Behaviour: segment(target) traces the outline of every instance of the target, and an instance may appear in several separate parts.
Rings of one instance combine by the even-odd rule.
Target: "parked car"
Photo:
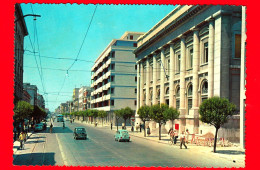
[[[76,127],[74,130],[74,139],[76,139],[76,140],[80,138],[87,140],[85,139],[87,139],[87,135],[86,131],[84,127]]]
[[[118,130],[115,135],[115,141],[121,142],[119,141],[125,141],[129,142],[130,141],[130,137],[128,131],[123,129],[119,130]]]
[[[34,127],[34,131],[39,131],[43,130],[43,123],[38,123],[40,124],[36,124]]]

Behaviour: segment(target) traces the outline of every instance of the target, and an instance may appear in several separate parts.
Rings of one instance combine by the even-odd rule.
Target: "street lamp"
[[[37,17],[41,17],[41,15],[31,14],[26,14],[28,15],[24,15],[16,20],[15,19],[15,23],[18,21],[22,18],[24,18],[28,16],[32,16],[36,18]]]

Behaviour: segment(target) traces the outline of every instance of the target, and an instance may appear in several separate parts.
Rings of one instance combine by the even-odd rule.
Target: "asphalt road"
[[[153,166],[158,167],[158,166],[165,167],[239,167],[241,166],[225,159],[212,157],[201,153],[195,152],[191,149],[180,149],[179,146],[172,146],[151,141],[142,138],[131,136],[131,142],[118,142],[114,140],[114,135],[115,131],[111,131],[108,127],[95,127],[92,125],[87,125],[79,123],[69,123],[67,120],[66,124],[66,128],[62,129],[62,123],[58,122],[54,122],[54,129],[52,134],[42,132],[33,134],[24,147],[29,148],[19,152],[13,162],[14,165],[50,165],[83,166],[130,166],[149,167]],[[85,126],[87,132],[88,138],[87,140],[75,140],[73,137],[73,128]]]

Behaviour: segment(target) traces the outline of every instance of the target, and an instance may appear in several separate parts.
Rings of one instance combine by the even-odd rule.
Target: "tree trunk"
[[[145,125],[145,121],[143,121],[144,123],[144,137],[146,137],[146,132]]]
[[[117,123],[117,132],[118,130],[118,119],[116,119]]]
[[[124,125],[125,130],[126,128],[126,119],[124,119],[125,124]]]
[[[159,123],[159,140],[161,140],[161,123]]]
[[[216,148],[217,138],[218,129],[220,128],[216,128],[216,130],[214,142],[214,154],[216,152]]]
[[[172,118],[172,130],[173,128],[173,122],[174,120]]]
[[[102,119],[102,128],[103,126],[103,117]]]

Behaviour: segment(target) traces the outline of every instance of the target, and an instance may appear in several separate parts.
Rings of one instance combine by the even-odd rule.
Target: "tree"
[[[98,117],[98,110],[93,110],[95,109],[91,110],[90,115],[90,116],[96,120],[96,117]]]
[[[217,136],[218,131],[221,126],[228,121],[228,118],[234,114],[236,110],[236,106],[228,101],[228,99],[224,98],[217,97],[213,97],[203,101],[199,108],[200,120],[205,123],[207,123],[214,126],[216,129],[214,143],[214,152],[216,152],[216,148]]]
[[[167,117],[170,121],[171,119],[172,125],[172,130],[173,128],[173,124],[174,120],[178,118],[180,114],[178,110],[175,108],[172,107],[168,108],[168,109],[164,111],[164,117]]]
[[[98,118],[99,116],[102,120],[102,127],[103,125],[103,118],[107,117],[107,112],[103,110],[99,110],[101,111],[98,111]]]
[[[144,105],[145,106],[141,106],[138,110],[137,114],[138,114],[140,119],[141,119],[144,124],[144,137],[146,137],[145,124],[145,122],[150,120],[150,109],[152,109],[148,106]]]
[[[120,111],[121,115],[121,116],[124,120],[125,125],[126,127],[126,120],[131,118],[134,114],[134,111],[129,107],[125,107],[127,108],[121,109],[121,113]]]
[[[123,109],[119,109],[121,110],[116,110],[114,111],[117,124],[117,132],[118,130],[118,121],[120,118],[122,114],[121,113]]]
[[[166,122],[168,119],[168,117],[165,117],[165,111],[169,108],[167,104],[165,104],[161,103],[163,104],[158,104],[151,106],[150,112],[150,116],[155,122],[159,123],[159,140],[161,140],[161,125],[166,123]]]
[[[28,118],[28,119],[32,116],[33,110],[33,106],[28,103],[29,102],[22,101],[18,101],[18,102],[15,107],[14,110],[14,120],[18,121],[19,122],[23,122],[24,120],[24,119]]]

